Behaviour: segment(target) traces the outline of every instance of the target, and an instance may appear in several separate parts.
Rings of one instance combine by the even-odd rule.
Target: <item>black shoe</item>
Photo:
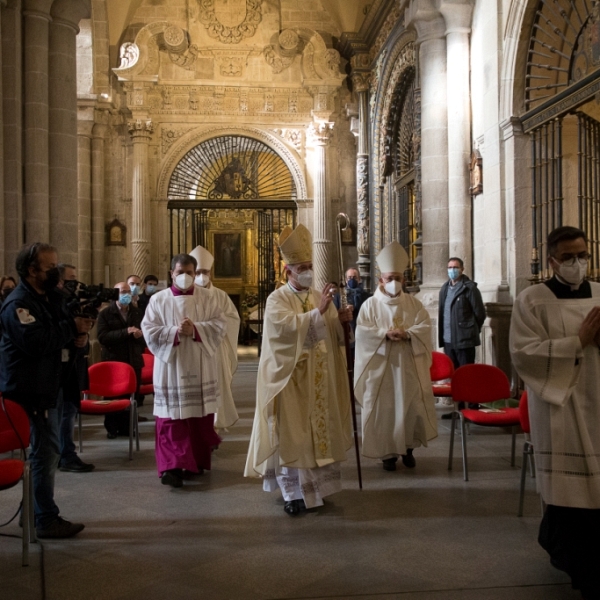
[[[295,516],[299,515],[301,511],[306,510],[306,506],[304,500],[300,499],[301,500],[286,501],[284,504],[284,510],[287,514],[291,516]]]
[[[148,417],[140,415],[138,415],[138,423],[141,422],[147,422],[149,420]]]
[[[180,474],[177,473],[177,468],[172,470],[168,470],[164,472],[161,477],[161,483],[164,485],[168,485],[174,488],[181,488],[183,485],[183,480]]]
[[[397,457],[393,457],[395,458],[383,459],[383,469],[387,471],[395,471],[396,467]]]
[[[65,472],[70,472],[81,473],[90,472],[95,469],[95,465],[83,462],[78,456],[74,456],[74,457],[66,461],[60,463],[59,470]]]
[[[108,432],[107,434],[107,438],[110,439],[116,439],[118,437],[118,433],[114,432]]]
[[[453,412],[449,413],[446,413],[442,414],[441,419],[446,420],[452,419]]]
[[[85,525],[80,523],[72,523],[60,517],[56,517],[58,518],[45,528],[36,528],[36,533],[38,538],[45,539],[55,538],[56,539],[73,537],[84,529]]]
[[[408,468],[414,468],[416,465],[416,461],[413,455],[413,449],[411,448],[407,448],[407,454],[401,456],[402,459],[402,463]]]

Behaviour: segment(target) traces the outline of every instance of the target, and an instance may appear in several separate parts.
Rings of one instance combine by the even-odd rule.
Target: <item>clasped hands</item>
[[[186,336],[193,337],[195,328],[193,322],[186,316],[177,329],[180,336]]]
[[[142,331],[139,328],[131,326],[133,327],[128,327],[128,334],[130,334],[134,336],[134,338],[138,339],[139,338],[143,335]]]
[[[579,336],[582,348],[584,348],[594,341],[600,347],[600,306],[595,306],[588,313],[582,323],[578,334]]]
[[[394,329],[390,329],[386,334],[387,339],[394,341],[406,341],[410,339],[410,334],[402,328],[396,328]]]

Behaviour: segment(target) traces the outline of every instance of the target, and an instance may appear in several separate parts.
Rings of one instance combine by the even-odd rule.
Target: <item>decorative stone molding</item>
[[[359,255],[369,255],[370,251],[369,246],[369,230],[370,226],[369,215],[369,159],[368,155],[358,155],[357,159],[357,249]]]
[[[404,7],[400,7],[401,2],[395,2],[391,11],[387,16],[383,25],[380,30],[375,41],[371,47],[369,56],[371,60],[375,59],[388,39],[392,31],[396,26],[400,27],[404,25]]]
[[[281,122],[297,122],[301,120],[308,121],[316,104],[308,90],[288,87],[268,88],[233,86],[198,86],[188,85],[168,86],[158,85],[152,82],[141,82],[134,88],[132,83],[126,82],[123,87],[127,94],[127,105],[132,111],[149,110],[154,115],[211,115],[256,116],[267,114],[274,116]],[[333,109],[336,90],[325,86],[320,91],[323,95],[319,101],[329,110],[327,117]]]
[[[216,54],[215,59],[220,75],[228,77],[244,77],[248,57],[251,51],[230,51],[223,54]]]
[[[193,129],[189,127],[184,129],[174,129],[163,127],[161,127],[161,152],[164,156],[166,154],[174,143]]]
[[[298,129],[283,129],[279,128],[277,129],[273,129],[271,130],[292,145],[299,152],[301,151],[303,143],[303,134],[302,130]]]
[[[237,44],[245,38],[251,37],[255,34],[256,30],[262,19],[262,14],[261,10],[262,0],[198,0],[199,8],[198,18],[205,26],[209,35],[225,44]]]
[[[163,198],[167,197],[170,178],[178,162],[194,147],[211,138],[226,135],[243,135],[257,139],[269,146],[280,156],[290,171],[295,185],[298,200],[307,198],[307,187],[304,175],[304,168],[301,164],[300,157],[296,154],[278,137],[267,131],[252,127],[237,126],[228,128],[222,127],[196,128],[181,136],[172,146],[166,155],[162,163],[157,187],[158,197]]]

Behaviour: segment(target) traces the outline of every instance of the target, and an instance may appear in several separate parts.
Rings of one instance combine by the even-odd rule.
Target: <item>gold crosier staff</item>
[[[358,436],[354,389],[354,370],[353,359],[350,346],[351,334],[351,326],[350,322],[344,322],[343,325],[346,355],[347,371],[350,393],[350,400],[352,412],[353,429],[358,475],[359,489],[362,490],[362,478]],[[340,305],[343,310],[348,307],[347,292],[342,250],[342,236],[341,232],[348,228],[350,221],[348,216],[343,213],[339,213],[336,217],[336,225],[338,245],[339,267],[340,283],[339,287],[340,295]]]

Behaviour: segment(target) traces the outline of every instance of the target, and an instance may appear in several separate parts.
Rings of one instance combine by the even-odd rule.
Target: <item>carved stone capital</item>
[[[334,123],[330,122],[318,121],[320,122],[311,123],[307,129],[307,140],[310,145],[317,146],[327,146],[333,135]]]
[[[439,10],[443,16],[446,23],[446,34],[453,33],[470,33],[471,22],[473,10],[473,4],[472,0],[439,0],[438,3]]]
[[[369,90],[371,79],[371,72],[358,72],[353,72],[351,76],[352,78],[353,88],[356,93],[361,93],[366,92]]]
[[[133,139],[140,138],[145,138],[149,139],[154,130],[153,124],[151,120],[139,118],[128,122],[128,130]]]
[[[91,4],[90,0],[55,0],[51,7],[52,24],[63,25],[72,28],[77,34],[79,31],[79,23],[82,19],[91,17]]]
[[[406,9],[405,18],[406,25],[412,25],[417,32],[418,37],[417,45],[433,39],[440,39],[444,37],[446,32],[446,23],[443,16],[435,5],[434,0],[412,0]]]

